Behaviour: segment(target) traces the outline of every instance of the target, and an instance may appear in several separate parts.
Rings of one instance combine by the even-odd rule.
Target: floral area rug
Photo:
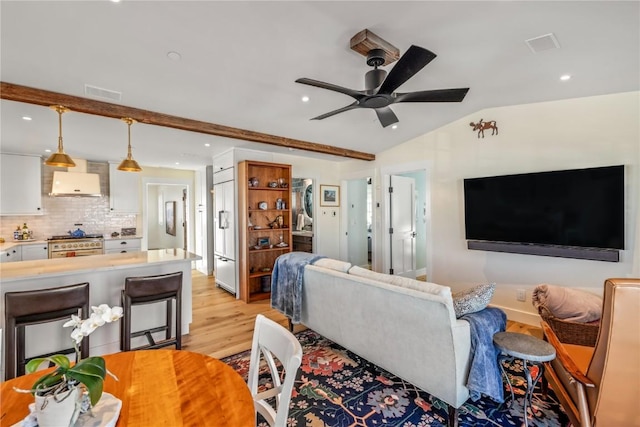
[[[310,330],[295,334],[303,347],[303,358],[296,380],[289,411],[288,426],[308,426],[312,427],[339,426],[363,426],[434,427],[447,425],[448,409],[445,403]],[[468,400],[459,410],[459,426],[523,426],[523,398],[526,386],[521,361],[504,366],[514,386],[515,400],[510,409],[508,402],[501,405],[486,397],[474,402]],[[533,410],[535,417],[528,413],[528,425],[553,427],[566,424],[567,419],[551,389],[543,401],[539,383],[534,391]],[[247,379],[250,361],[250,350],[222,359]],[[266,389],[272,386],[267,367],[263,366],[260,377],[260,386]],[[259,416],[258,426],[268,426]],[[505,384],[505,398],[509,399],[510,394]]]

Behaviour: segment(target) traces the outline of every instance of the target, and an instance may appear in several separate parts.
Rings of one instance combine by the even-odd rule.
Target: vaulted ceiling
[[[321,1],[317,2],[227,1],[5,1],[0,2],[1,26],[0,79],[5,82],[244,130],[375,154],[467,115],[487,108],[640,90],[640,1],[469,1]],[[295,83],[296,78],[305,77],[359,90],[364,88],[365,58],[348,47],[352,36],[366,28],[399,48],[401,55],[413,44],[438,54],[434,60],[398,89],[403,92],[433,89],[469,87],[470,91],[462,103],[406,103],[391,106],[399,120],[397,129],[383,128],[372,109],[351,110],[323,120],[309,119],[351,103],[353,99],[342,94]],[[234,146],[338,160],[342,157],[139,123],[132,127],[133,155],[142,165],[194,169],[210,163],[212,156]],[[58,115],[47,107],[1,100],[1,152],[40,154],[57,149]],[[64,150],[73,157],[104,161],[120,161],[126,154],[127,131],[125,122],[111,118],[72,112],[63,115]],[[553,34],[558,44],[534,52],[524,40]],[[85,92],[85,84],[120,93],[120,99],[101,98]],[[572,75],[569,81],[560,81],[562,74]]]

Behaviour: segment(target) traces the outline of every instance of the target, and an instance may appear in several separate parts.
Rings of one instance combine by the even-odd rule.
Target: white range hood
[[[94,173],[87,173],[87,164],[86,160],[78,159],[72,159],[76,163],[76,167],[68,168],[68,172],[58,171],[54,171],[53,176],[52,190],[49,194],[52,196],[63,197],[101,197],[100,180],[99,175]]]

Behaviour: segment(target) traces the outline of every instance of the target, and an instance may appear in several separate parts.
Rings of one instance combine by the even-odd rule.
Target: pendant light
[[[130,118],[122,118],[122,120],[127,123],[128,127],[128,151],[127,158],[123,160],[120,164],[117,169],[122,171],[135,172],[139,172],[143,170],[136,161],[132,158],[131,147],[131,125],[137,121]]]
[[[50,166],[69,167],[74,167],[76,166],[74,162],[70,156],[64,153],[62,132],[62,114],[70,110],[65,107],[60,105],[54,105],[49,107],[58,112],[59,116],[59,129],[58,148],[57,152],[51,155],[45,162],[45,164]]]

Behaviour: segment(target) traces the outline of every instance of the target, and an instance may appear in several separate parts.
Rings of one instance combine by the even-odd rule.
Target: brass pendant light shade
[[[123,121],[127,123],[128,127],[128,153],[126,158],[120,164],[117,169],[122,171],[133,172],[139,172],[143,170],[136,161],[132,158],[131,145],[131,124],[137,122],[133,119],[129,118],[122,118]]]
[[[64,153],[62,132],[62,114],[70,110],[60,105],[55,105],[50,107],[58,112],[59,116],[59,130],[58,147],[57,152],[52,154],[45,162],[45,164],[50,166],[67,167],[74,167],[76,166],[74,162],[70,156]]]

